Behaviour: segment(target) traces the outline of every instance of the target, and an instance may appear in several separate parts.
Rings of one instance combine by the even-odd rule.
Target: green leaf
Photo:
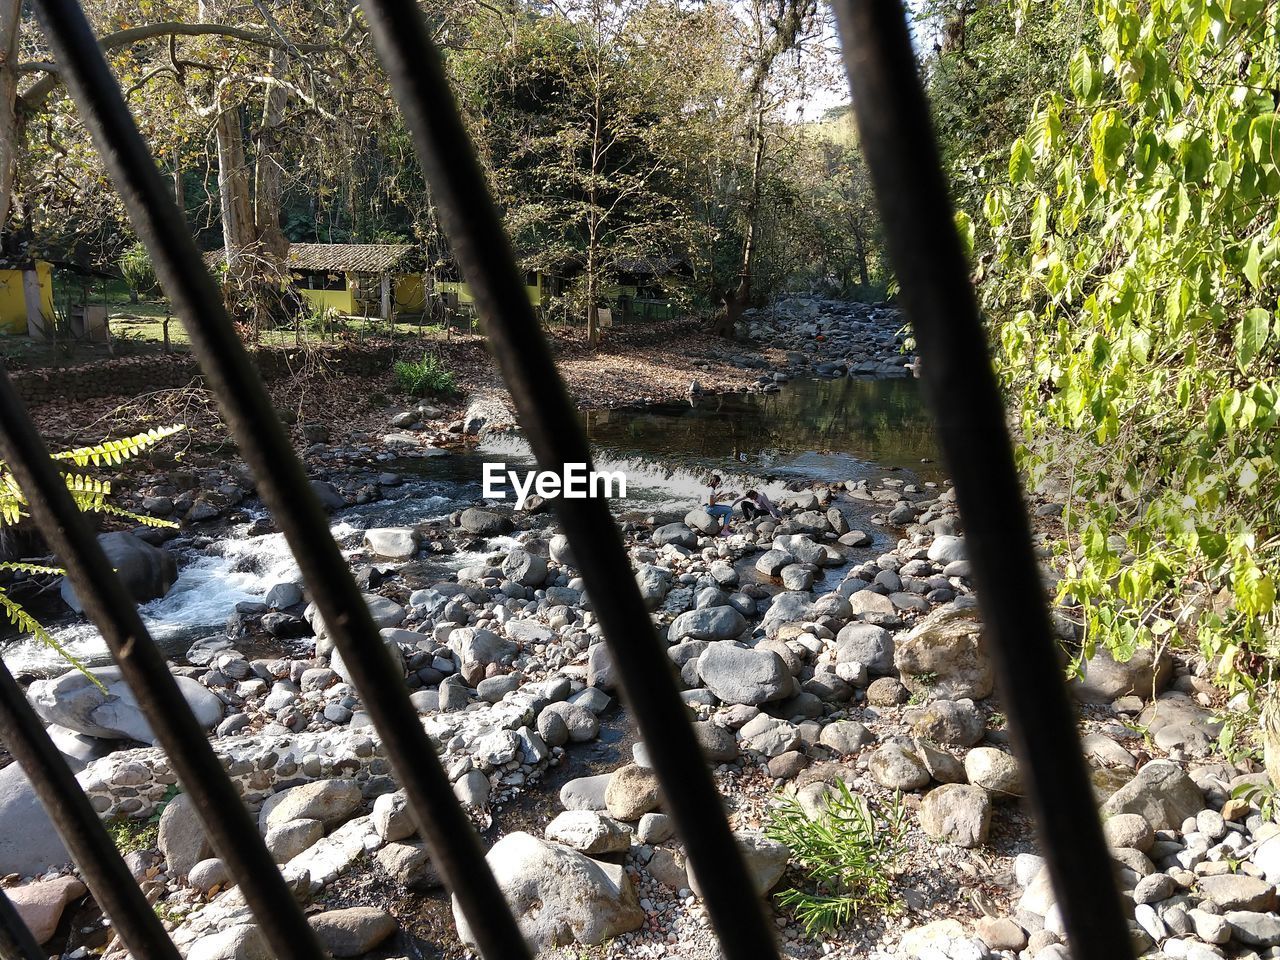
[[[1032,152],[1023,138],[1018,138],[1014,143],[1011,151],[1008,169],[1010,182],[1015,184],[1023,182],[1030,178],[1033,168]]]
[[[1272,321],[1271,313],[1264,308],[1254,308],[1248,311],[1237,326],[1235,340],[1235,347],[1237,364],[1243,370],[1261,351],[1269,338]]]
[[[1096,98],[1101,88],[1101,76],[1094,64],[1086,47],[1081,47],[1071,59],[1068,72],[1071,89],[1077,100],[1085,104],[1091,104]]]

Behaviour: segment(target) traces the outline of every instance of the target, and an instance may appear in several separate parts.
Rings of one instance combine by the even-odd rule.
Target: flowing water
[[[615,514],[632,510],[685,512],[704,497],[709,472],[723,474],[728,489],[740,492],[750,484],[776,498],[793,482],[855,480],[874,477],[887,470],[907,469],[926,481],[940,476],[932,432],[914,379],[856,380],[792,380],[775,393],[712,396],[687,404],[584,412],[584,419],[597,471],[621,471],[627,476],[627,496],[614,502]],[[178,553],[179,577],[168,595],[141,607],[147,628],[168,653],[180,654],[195,640],[221,630],[239,602],[261,599],[274,583],[298,578],[297,568],[280,533],[247,538],[248,523],[231,527],[210,544],[185,536],[169,546]],[[534,466],[527,442],[517,434],[486,438],[477,448],[444,455],[400,460],[391,465],[406,481],[380,501],[343,510],[333,517],[332,533],[346,552],[358,550],[365,528],[415,525],[439,519],[482,500],[483,463],[499,461],[520,472]],[[83,620],[55,626],[51,632],[69,651],[90,663],[105,662],[109,656],[96,630]],[[66,666],[57,654],[35,641],[21,639],[4,648],[5,662],[16,672],[49,672]],[[515,542],[497,537],[482,554],[459,552],[432,560],[441,576]]]

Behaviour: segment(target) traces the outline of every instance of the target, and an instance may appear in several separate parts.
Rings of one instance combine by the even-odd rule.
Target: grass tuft
[[[445,363],[437,354],[424,354],[420,361],[399,361],[395,363],[393,372],[395,386],[398,391],[416,397],[424,397],[430,395],[451,395],[455,390],[454,376]]]
[[[905,852],[906,812],[897,793],[889,804],[854,796],[842,781],[828,798],[826,812],[812,819],[794,797],[779,798],[771,808],[766,832],[769,837],[787,845],[798,868],[799,882],[778,894],[778,903],[803,925],[807,935],[813,937],[843,926],[865,911],[894,912],[901,906],[894,884],[894,874]]]

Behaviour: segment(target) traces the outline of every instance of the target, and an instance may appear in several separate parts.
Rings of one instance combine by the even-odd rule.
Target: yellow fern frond
[[[0,609],[8,620],[20,633],[30,635],[53,650],[101,689],[105,689],[100,681],[88,671],[87,667],[49,634],[42,624],[3,591],[0,591]]]
[[[160,442],[184,430],[185,425],[175,424],[150,430],[130,437],[105,441],[94,446],[78,448],[53,454],[55,460],[68,460],[82,467],[93,465],[116,465],[134,457]]]
[[[97,508],[99,512],[132,520],[142,525],[160,528],[178,528],[179,524],[175,522],[161,519],[147,515],[140,514],[108,503],[104,503]]]
[[[50,574],[61,575],[65,573],[64,568],[33,563],[14,561],[0,562],[0,571],[25,572],[35,574]]]

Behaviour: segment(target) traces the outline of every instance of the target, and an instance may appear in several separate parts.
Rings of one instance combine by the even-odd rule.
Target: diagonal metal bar
[[[31,515],[56,556],[61,560],[88,614],[97,625],[183,787],[191,797],[214,846],[253,907],[264,934],[280,960],[314,960],[324,954],[281,875],[253,821],[140,618],[136,605],[118,578],[89,525],[79,511],[6,372],[0,369],[0,452],[27,498]]]
[[[1069,935],[1072,954],[1094,960],[1131,960],[1133,954],[1052,634],[1003,407],[963,249],[958,235],[903,10],[899,0],[833,0],[859,128],[906,313],[913,326],[922,362],[924,383],[959,503],[985,627],[995,655],[1002,699],[1029,789],[1030,803]]]
[[[0,960],[48,960],[2,888],[0,888]]]
[[[328,630],[364,701],[435,862],[466,915],[482,953],[491,960],[528,957],[528,948],[487,864],[475,830],[459,804],[407,692],[401,671],[394,666],[345,560],[329,532],[328,522],[259,376],[223,308],[221,298],[196,249],[187,223],[161,178],[76,0],[36,0],[35,6],[61,71],[138,233],[147,246],[162,286],[189,334],[192,349],[218,399],[224,417],[257,481],[261,496],[284,533]],[[252,892],[244,877],[235,873],[252,905],[271,903],[270,884]],[[296,938],[299,945],[313,942],[304,922]],[[281,957],[291,954],[287,943],[271,943]],[[273,864],[268,873],[280,877]]]
[[[566,464],[589,464],[592,456],[576,411],[559,376],[528,299],[511,249],[446,79],[442,63],[414,0],[362,0],[376,46],[408,125],[455,256],[471,288],[490,343],[540,468],[560,472]],[[688,711],[678,694],[670,662],[656,637],[607,502],[599,498],[571,499],[556,499],[557,516],[566,533],[624,687],[628,707],[638,723],[695,870],[704,878],[703,893],[725,955],[731,959],[777,957],[774,937],[721,808],[720,797],[687,719]]]
[[[75,777],[4,662],[0,658],[0,736],[30,780],[38,796],[99,906],[104,910],[123,943],[134,956],[168,960],[180,960],[179,955]],[[6,928],[6,912],[14,909],[0,891],[0,932]],[[0,933],[0,956],[8,957],[4,944],[4,933]],[[45,958],[38,949],[34,954],[14,954]]]

